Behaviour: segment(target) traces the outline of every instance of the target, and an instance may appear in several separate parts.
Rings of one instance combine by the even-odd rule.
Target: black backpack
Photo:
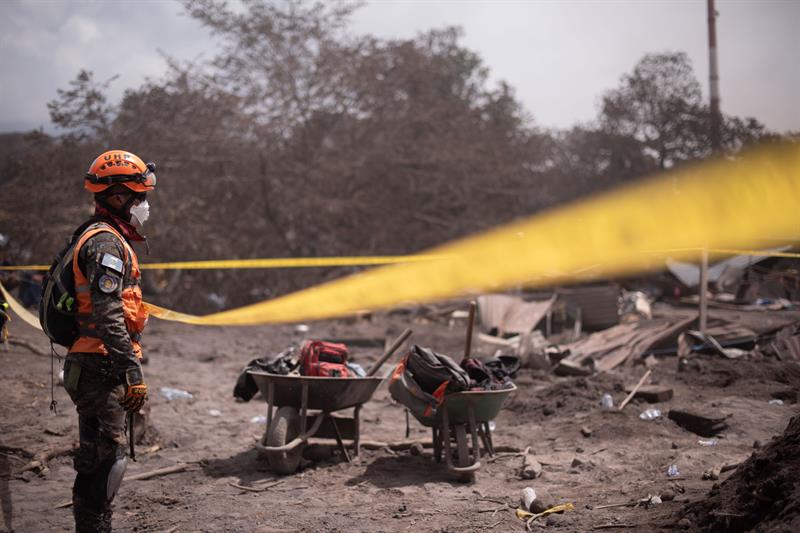
[[[432,393],[444,382],[448,382],[446,390],[450,393],[463,391],[469,389],[469,377],[464,369],[449,357],[445,355],[437,353],[430,349],[414,345],[409,352],[407,366],[414,379],[425,392]]]
[[[87,228],[99,220],[91,219],[76,229],[67,245],[56,255],[47,274],[42,281],[42,298],[39,304],[39,320],[43,330],[53,343],[69,348],[79,337],[78,326],[76,318],[78,304],[75,294],[75,283],[72,265],[75,247],[80,237]]]

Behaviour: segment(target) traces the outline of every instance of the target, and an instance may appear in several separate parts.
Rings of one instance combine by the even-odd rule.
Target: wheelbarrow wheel
[[[267,428],[263,439],[267,447],[274,447],[283,446],[296,438],[299,433],[299,412],[291,406],[283,406],[278,409],[273,417],[272,424]],[[267,457],[271,470],[280,475],[289,475],[295,473],[299,465],[302,455],[302,446],[298,446],[291,451],[267,451]]]
[[[454,426],[454,430],[456,443],[456,467],[466,467],[471,465],[468,440],[467,436],[466,427],[464,424],[458,424]],[[459,480],[463,482],[470,482],[474,480],[474,472],[469,472],[459,474]]]

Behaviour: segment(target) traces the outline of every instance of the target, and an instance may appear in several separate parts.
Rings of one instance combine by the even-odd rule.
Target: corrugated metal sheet
[[[613,326],[619,323],[618,304],[620,290],[618,286],[611,284],[591,285],[556,289],[556,293],[565,301],[580,308],[583,328],[589,330],[602,330]]]

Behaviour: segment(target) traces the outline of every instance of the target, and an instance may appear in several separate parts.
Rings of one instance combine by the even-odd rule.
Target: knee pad
[[[115,460],[108,471],[106,482],[106,500],[110,503],[114,498],[122,482],[127,466],[127,457],[124,456]]]

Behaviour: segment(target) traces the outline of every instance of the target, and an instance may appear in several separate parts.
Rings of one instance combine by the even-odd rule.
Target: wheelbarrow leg
[[[307,426],[308,396],[308,383],[303,382],[301,388],[301,396],[300,431],[300,435],[305,435]]]
[[[490,427],[488,422],[481,423],[481,435],[483,439],[485,448],[486,448],[490,456],[494,456],[495,454],[493,446],[492,437]]]
[[[336,438],[337,443],[344,456],[348,463],[352,463],[351,459],[343,442],[342,436],[339,429],[334,417],[327,414],[319,416],[327,416],[334,430]]]
[[[478,440],[478,426],[476,422],[476,419],[473,402],[470,402],[467,407],[468,413],[469,430],[472,438],[472,451],[473,463],[476,463],[480,461],[480,450]]]
[[[360,412],[362,405],[360,404],[355,407],[354,412],[354,426],[353,447],[354,457],[358,457],[360,452]]]
[[[450,442],[450,437],[449,418],[446,410],[442,410],[442,425],[441,427],[442,439],[444,446],[444,451],[445,459],[448,469],[452,467],[451,447]]]
[[[274,397],[274,383],[270,381],[268,384],[267,411],[267,429],[271,425],[273,417]]]
[[[435,424],[432,428],[432,439],[434,450],[434,458],[437,463],[441,463],[442,459],[442,439],[441,432]]]

